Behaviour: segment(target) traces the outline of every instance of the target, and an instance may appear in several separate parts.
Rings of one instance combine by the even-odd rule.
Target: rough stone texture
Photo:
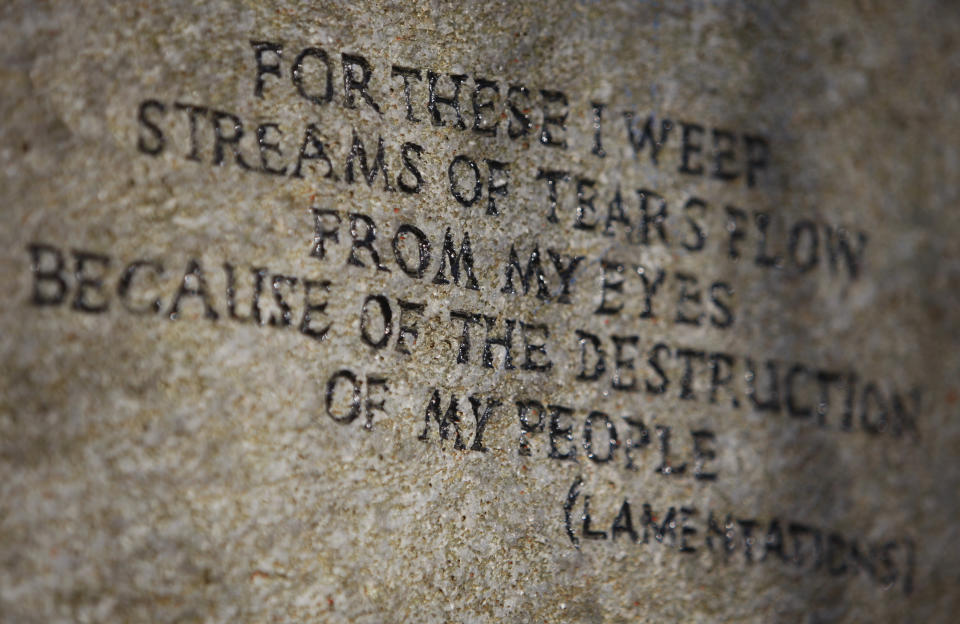
[[[0,571],[0,620],[7,622],[714,622],[950,622],[958,609],[958,343],[960,124],[960,14],[950,2],[406,3],[48,2],[12,0],[0,7]],[[710,404],[708,372],[696,375],[697,401],[680,400],[681,363],[670,360],[671,387],[664,396],[611,390],[612,342],[603,380],[579,383],[576,331],[639,335],[643,354],[657,341],[739,355],[735,393],[744,406],[743,356],[842,370],[903,390],[921,388],[916,431],[895,435],[892,412],[885,432],[841,431],[841,390],[832,396],[828,424],[731,406],[729,394]],[[566,151],[520,141],[430,125],[425,77],[415,83],[418,124],[406,122],[401,79],[389,77],[392,64],[479,77],[565,92],[570,98]],[[624,414],[673,428],[676,452],[689,456],[689,428],[716,431],[716,482],[655,474],[656,444],[635,452],[641,470],[625,470],[623,444],[610,464],[550,460],[548,431],[531,436],[532,456],[519,455],[516,399],[573,406],[578,446],[587,410],[615,414],[622,443]],[[708,510],[749,518],[802,521],[867,543],[909,540],[916,546],[911,593],[902,578],[880,583],[861,570],[840,574],[761,559],[765,531],[756,537],[752,564],[740,543],[728,558],[703,543]],[[677,124],[657,166],[628,147],[621,110],[766,135],[772,159],[756,187],[679,174]],[[804,219],[866,232],[869,240],[858,278],[830,272],[821,231],[820,264],[810,272],[756,266],[756,228],[737,263],[725,255],[727,204],[794,222]],[[639,245],[572,228],[573,199],[568,185],[560,224],[547,223],[546,183],[535,180],[539,167],[578,171],[597,180],[604,212],[613,187],[654,189],[669,200],[670,244]],[[732,283],[736,323],[729,329],[677,325],[667,305],[655,323],[637,318],[643,303],[636,274],[621,299],[630,313],[598,317],[603,257]],[[269,121],[280,124],[289,169],[307,122],[321,127],[339,181],[314,162],[300,179],[241,171],[227,147],[224,166],[212,166],[210,120],[201,125],[202,162],[189,161],[189,127],[175,100],[231,112],[244,122],[243,153],[255,165],[254,127]],[[333,325],[325,341],[227,318],[223,262],[236,264],[244,311],[251,295],[249,268],[331,281],[325,318]],[[461,326],[449,319],[451,308],[549,325],[550,374],[479,367],[480,325],[470,364],[455,361]],[[33,306],[30,243],[71,249],[109,254],[109,310],[87,315],[65,304]],[[586,492],[598,527],[606,531],[625,497],[639,531],[642,502],[650,502],[660,521],[668,506],[697,508],[696,553],[679,553],[675,543],[585,540],[576,549],[565,532],[563,505],[577,477],[583,481],[571,515],[578,536]],[[525,265],[532,246],[584,256],[568,305],[501,293],[510,244],[515,243]],[[309,256],[314,233],[313,207],[364,213],[377,221],[386,273],[347,264],[348,229],[325,261]],[[374,350],[359,340],[360,306],[369,292],[427,304],[413,355]],[[410,195],[346,181],[344,164],[355,127],[371,155],[382,134],[392,175],[403,172],[397,146],[408,140],[422,146],[423,192]],[[454,440],[418,439],[432,388],[461,395],[466,445],[473,427],[466,394],[502,399],[484,434],[487,453],[454,449]],[[448,191],[447,165],[457,153],[510,161],[510,189],[498,217],[455,202]],[[326,380],[341,368],[388,378],[389,397],[370,428],[336,423],[325,412]],[[320,107],[299,97],[288,76],[295,53],[309,45],[325,49],[336,62],[334,102]],[[164,301],[160,315],[126,312],[115,291],[123,266],[140,258],[162,259],[167,273],[148,288]],[[445,228],[471,235],[480,290],[432,284]],[[428,277],[411,280],[394,262],[389,243],[398,223],[416,223],[434,243]],[[340,53],[360,54],[373,63],[371,90],[383,111],[344,107]],[[189,259],[202,263],[219,321],[205,320],[198,297],[186,297],[175,322],[165,317]],[[162,101],[166,149],[155,157],[138,150],[138,106],[148,98]],[[284,42],[283,78],[267,77],[264,99],[255,98],[252,40]],[[707,251],[686,252],[683,203],[693,195],[706,199]],[[592,154],[591,101],[606,102],[603,161]],[[645,355],[636,357],[639,380],[652,379]]]

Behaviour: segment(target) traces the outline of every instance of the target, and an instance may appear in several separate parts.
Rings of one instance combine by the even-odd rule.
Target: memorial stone
[[[409,2],[84,2],[7,0],[0,9],[0,616],[2,622],[953,622],[959,608],[960,451],[960,9],[949,2]]]

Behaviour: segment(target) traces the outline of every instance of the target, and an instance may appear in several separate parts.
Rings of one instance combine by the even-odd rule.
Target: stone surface
[[[947,2],[411,3],[13,2],[0,7],[0,475],[0,619],[6,622],[733,622],[952,622],[958,603],[958,287],[960,283],[958,10]],[[443,241],[448,231],[453,251],[469,236],[474,285],[462,256],[455,276]],[[458,101],[465,129],[457,128],[451,75],[464,75]],[[512,328],[511,363],[494,340]],[[626,123],[639,143],[648,118],[655,139],[631,147]],[[389,176],[372,169],[379,137]],[[248,318],[258,278],[260,321]]]

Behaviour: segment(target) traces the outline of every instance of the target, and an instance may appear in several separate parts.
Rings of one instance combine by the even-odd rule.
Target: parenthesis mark
[[[579,475],[574,481],[570,488],[563,507],[566,532],[574,546],[579,550],[579,540],[574,533],[571,522],[571,515],[575,502],[579,495],[579,488],[582,483],[582,479]]]

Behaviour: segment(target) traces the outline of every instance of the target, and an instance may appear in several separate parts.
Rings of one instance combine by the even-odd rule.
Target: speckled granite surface
[[[951,622],[959,605],[958,291],[960,287],[958,9],[947,2],[409,3],[13,2],[0,13],[0,621],[26,622]]]

